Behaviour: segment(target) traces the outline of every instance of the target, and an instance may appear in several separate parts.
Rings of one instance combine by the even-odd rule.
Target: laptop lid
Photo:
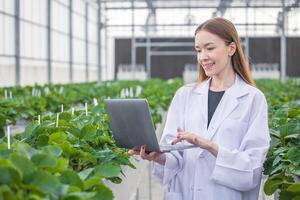
[[[145,99],[105,99],[104,102],[105,108],[109,116],[111,129],[117,145],[118,147],[131,149],[140,147],[142,145],[146,144],[146,151],[154,151],[158,152],[160,151],[158,142],[156,136],[147,100]]]

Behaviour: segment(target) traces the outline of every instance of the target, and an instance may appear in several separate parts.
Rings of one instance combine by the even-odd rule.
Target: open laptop
[[[184,144],[183,142],[178,143],[175,145],[159,145],[158,142],[153,124],[147,100],[145,99],[105,99],[104,102],[105,108],[109,116],[111,129],[117,146],[121,148],[134,149],[139,150],[140,146],[146,144],[146,152],[166,152],[174,150],[180,150],[197,147],[197,146],[188,144]]]

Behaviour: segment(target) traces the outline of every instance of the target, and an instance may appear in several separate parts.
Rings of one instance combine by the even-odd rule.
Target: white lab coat
[[[267,103],[263,93],[256,88],[247,84],[236,74],[235,83],[229,88],[225,92],[211,120],[209,127],[207,129],[208,113],[208,92],[210,79],[201,83],[197,83],[181,87],[176,93],[170,105],[164,130],[161,142],[163,144],[169,144],[177,135],[177,127],[181,127],[184,131],[195,133],[216,143],[219,147],[217,158],[206,150],[199,148],[191,149],[187,149],[183,151],[174,151],[170,153],[166,153],[166,162],[164,166],[157,163],[153,163],[153,173],[163,185],[165,189],[165,194],[164,196],[166,200],[257,200],[259,192],[263,163],[269,146],[270,139],[268,125],[268,120]]]

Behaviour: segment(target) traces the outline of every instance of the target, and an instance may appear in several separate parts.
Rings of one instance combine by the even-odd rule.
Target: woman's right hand
[[[145,145],[142,145],[140,149],[141,150],[137,150],[131,149],[127,152],[131,155],[140,155],[141,158],[145,160],[152,161],[156,162],[162,165],[166,164],[165,163],[166,157],[165,159],[165,154],[160,152],[150,152],[149,154],[145,152]]]

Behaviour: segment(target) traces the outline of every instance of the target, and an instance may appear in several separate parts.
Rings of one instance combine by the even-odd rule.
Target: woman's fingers
[[[128,149],[128,154],[133,155],[139,155],[140,153],[141,152],[131,149],[129,151]]]
[[[140,155],[141,158],[144,159],[151,161],[157,158],[157,156],[161,153],[157,152],[151,152],[148,154],[145,149],[146,147],[147,146],[143,145],[141,146],[139,151],[132,149],[128,150],[128,154],[133,155]]]
[[[179,126],[177,129],[177,132],[184,132]]]
[[[191,133],[179,132],[176,139],[172,141],[172,143],[173,145],[184,140],[185,140],[192,144],[197,144],[198,142],[198,136],[194,135],[196,134]]]
[[[158,154],[158,152],[151,152],[147,155],[149,155],[149,157],[153,158],[157,156]]]
[[[140,155],[142,159],[146,159],[145,146],[146,145],[142,145],[140,149]]]
[[[177,138],[176,136],[176,140],[175,138],[171,143],[173,145],[179,142],[181,142],[181,141],[186,139],[186,134],[184,133],[178,133]],[[181,128],[176,129],[178,130]]]
[[[181,139],[177,138],[175,139],[170,143],[173,145],[178,144],[176,143],[183,141]]]

